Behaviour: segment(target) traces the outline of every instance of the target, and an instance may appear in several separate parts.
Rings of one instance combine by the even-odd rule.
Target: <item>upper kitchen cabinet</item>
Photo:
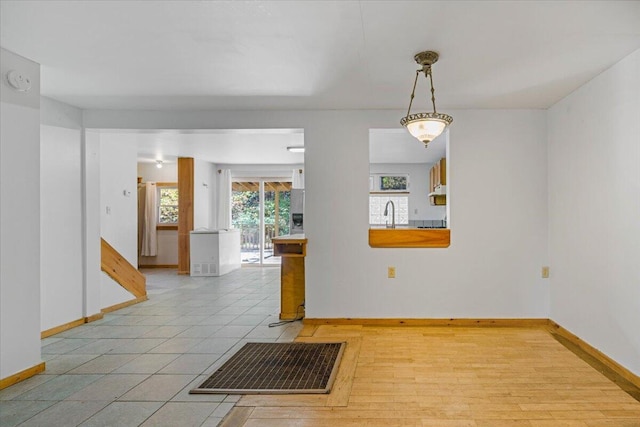
[[[446,205],[446,158],[441,158],[430,170],[429,196],[430,204],[439,206],[442,205]]]

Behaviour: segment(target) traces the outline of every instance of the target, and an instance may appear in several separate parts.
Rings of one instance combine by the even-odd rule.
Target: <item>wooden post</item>
[[[274,192],[275,190],[275,196],[274,205],[275,209],[274,218],[274,235],[275,237],[279,236],[279,190],[277,186],[276,186]]]
[[[178,274],[182,274],[186,275],[190,274],[190,233],[193,229],[194,217],[194,158],[178,158],[178,191],[179,195],[178,208]]]

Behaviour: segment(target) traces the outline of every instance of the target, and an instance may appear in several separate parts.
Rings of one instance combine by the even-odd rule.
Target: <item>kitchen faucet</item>
[[[388,221],[387,219],[386,226],[388,228],[395,228],[395,206],[393,202],[394,201],[389,200],[386,205],[385,207],[384,214],[385,217],[388,216],[388,208],[389,204],[391,204],[392,212],[392,223],[390,227],[389,226]]]

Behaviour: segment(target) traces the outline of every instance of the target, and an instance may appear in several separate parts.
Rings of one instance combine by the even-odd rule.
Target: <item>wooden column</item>
[[[279,190],[277,186],[276,186],[274,191],[275,193],[274,198],[275,196],[274,205],[275,210],[274,215],[274,236],[279,236]]]
[[[178,274],[190,275],[190,233],[193,229],[194,217],[194,158],[178,158],[178,191],[179,195],[178,208]]]

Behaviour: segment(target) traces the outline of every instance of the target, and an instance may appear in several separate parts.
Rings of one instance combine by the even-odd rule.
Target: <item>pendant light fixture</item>
[[[437,52],[429,51],[425,51],[419,53],[414,56],[415,61],[423,67],[417,70],[409,105],[407,115],[401,119],[400,123],[416,138],[425,144],[425,149],[429,143],[443,132],[447,126],[451,124],[453,119],[450,115],[436,112],[435,97],[435,93],[432,76],[431,66],[438,60],[439,56]],[[415,93],[418,77],[421,72],[429,79],[431,90],[431,99],[433,107],[433,112],[411,114],[411,108]]]

